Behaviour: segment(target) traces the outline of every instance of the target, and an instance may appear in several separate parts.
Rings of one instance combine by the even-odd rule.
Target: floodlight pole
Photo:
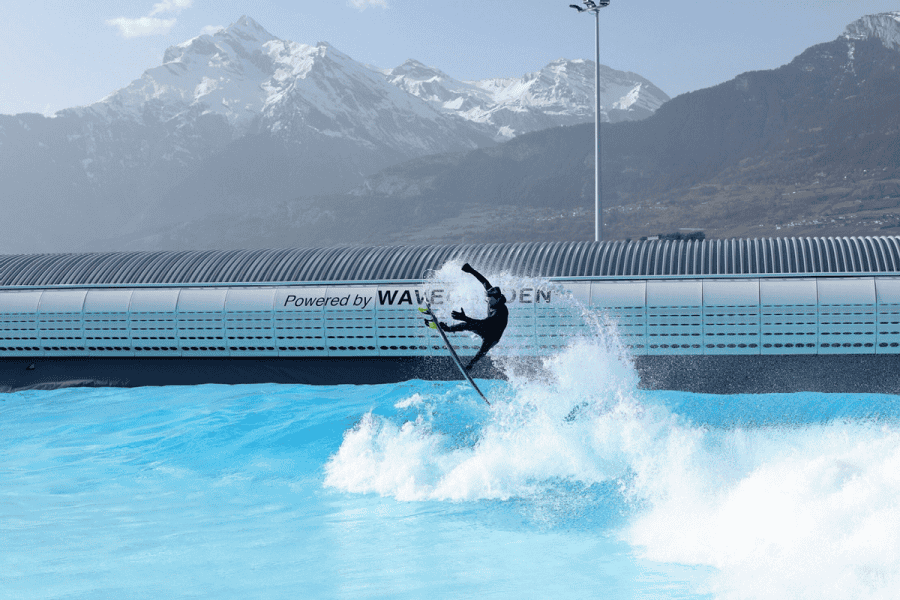
[[[602,197],[601,142],[600,126],[601,118],[600,66],[599,59],[599,12],[601,8],[609,5],[610,0],[583,0],[584,8],[573,5],[569,5],[580,12],[592,12],[595,17],[595,145],[595,242],[601,241],[603,237],[602,224]]]
[[[602,225],[601,212],[602,208],[601,161],[601,137],[600,133],[601,111],[600,84],[599,43],[599,9],[594,10],[595,18],[595,91],[596,95],[595,102],[595,144],[596,148],[595,153],[595,242],[599,242],[602,238]]]

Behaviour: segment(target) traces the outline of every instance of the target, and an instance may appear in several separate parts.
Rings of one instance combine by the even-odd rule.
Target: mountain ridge
[[[30,181],[63,190],[43,205],[12,206],[13,237],[44,236],[44,245],[59,243],[51,230],[33,227],[33,214],[51,220],[61,214],[71,228],[94,226],[97,213],[111,210],[102,193],[114,182],[120,218],[103,224],[107,235],[79,248],[120,247],[133,249],[465,242],[592,238],[593,218],[593,124],[575,125],[528,132],[496,145],[499,122],[477,130],[455,111],[464,107],[468,92],[489,100],[489,90],[461,81],[456,96],[434,87],[434,103],[406,94],[424,119],[464,132],[449,153],[405,157],[387,144],[375,148],[341,145],[331,109],[317,110],[315,102],[273,104],[269,115],[256,117],[237,140],[226,115],[192,104],[174,117],[157,101],[142,106],[140,115],[104,129],[102,115],[85,113],[84,122],[62,119],[52,127],[39,115],[0,116],[0,175],[54,163],[59,168],[35,170]],[[744,73],[725,83],[672,98],[644,120],[604,123],[604,221],[608,237],[638,237],[667,231],[704,229],[711,236],[866,234],[873,231],[900,233],[900,69],[900,12],[861,17],[835,40],[813,46],[779,69]],[[385,79],[390,72],[360,65],[359,78],[347,78],[350,95],[359,98],[359,82],[373,82],[386,96],[403,91]],[[342,183],[343,189],[320,192],[295,173],[297,164]],[[285,70],[284,99],[303,88],[286,75],[304,67],[301,56],[291,54],[298,62]],[[345,128],[358,141],[372,140],[379,126],[369,123]],[[289,132],[308,126],[303,144],[272,133],[275,123]],[[429,66],[408,64],[419,78],[405,83],[430,80]],[[337,51],[321,42],[307,52],[336,56]],[[128,139],[129,147],[103,146],[118,135]],[[2,188],[26,196],[20,180]],[[131,173],[151,179],[147,186],[135,186]],[[513,83],[508,78],[495,80],[493,93]],[[152,220],[152,204],[170,220]],[[142,164],[157,165],[151,174],[141,171]],[[29,136],[10,136],[10,131],[30,131]],[[184,198],[204,200],[185,207]]]
[[[874,232],[900,234],[900,51],[889,43],[892,31],[880,26],[899,20],[863,19],[847,28],[852,34],[812,46],[778,69],[746,72],[729,81],[672,99],[644,121],[603,124],[604,224],[607,238],[634,238],[668,232],[704,230],[709,237],[752,237],[802,235],[867,235]],[[500,145],[466,152],[425,157],[386,168],[348,194],[298,199],[269,207],[269,219],[285,226],[266,231],[260,219],[237,217],[250,236],[230,229],[237,245],[281,246],[293,238],[305,245],[459,243],[593,239],[593,125],[576,125],[526,133]],[[165,238],[168,243],[184,243],[186,232],[204,229],[195,223]]]
[[[434,67],[428,67],[412,58],[393,69],[381,70],[391,83],[428,102],[438,110],[484,126],[498,142],[510,139],[516,135],[550,127],[593,121],[595,96],[594,83],[595,62],[587,60],[556,59],[541,69],[518,78],[494,78],[472,81],[456,80]],[[646,118],[670,98],[646,79],[634,73],[619,71],[601,65],[601,121],[616,122]]]
[[[233,210],[265,210],[266,205],[298,196],[346,192],[380,169],[423,155],[469,150],[496,144],[497,127],[464,118],[452,110],[443,110],[389,82],[383,74],[357,62],[326,42],[309,45],[278,39],[246,14],[228,27],[211,34],[202,34],[166,49],[161,65],[154,66],[123,88],[90,105],[63,109],[50,118],[34,114],[0,115],[0,188],[5,189],[4,208],[7,218],[0,226],[0,251],[44,251],[96,245],[115,234],[140,235],[146,231]],[[521,121],[507,136],[534,127],[550,126],[571,115],[558,114],[542,117],[540,108],[531,108],[529,121]]]

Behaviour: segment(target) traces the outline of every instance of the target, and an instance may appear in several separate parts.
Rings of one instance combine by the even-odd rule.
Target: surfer
[[[467,316],[462,308],[458,311],[451,311],[452,318],[462,322],[451,325],[440,323],[440,327],[446,332],[452,332],[471,331],[482,338],[482,345],[477,353],[465,368],[467,372],[498,343],[507,327],[509,313],[506,303],[506,298],[499,287],[494,286],[482,275],[467,263],[462,266],[462,271],[473,275],[484,287],[487,293],[488,313],[486,319],[477,319]]]

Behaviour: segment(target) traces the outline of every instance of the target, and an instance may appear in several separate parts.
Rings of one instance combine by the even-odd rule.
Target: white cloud
[[[177,19],[162,19],[150,16],[134,18],[120,17],[106,20],[105,23],[118,28],[121,35],[126,38],[140,37],[154,35],[160,35],[168,33],[175,24]]]
[[[366,8],[370,6],[379,6],[382,8],[387,8],[387,4],[386,0],[350,0],[351,5],[355,7],[360,10],[364,10]]]
[[[105,20],[106,25],[117,27],[121,35],[126,38],[160,35],[168,33],[176,23],[176,18],[160,18],[155,15],[168,14],[177,14],[186,9],[191,7],[193,0],[163,0],[154,5],[147,16],[134,18],[120,17]]]
[[[150,13],[151,16],[163,13],[179,13],[183,10],[191,7],[193,0],[164,0],[154,5]]]
[[[212,35],[226,28],[220,25],[220,26],[209,25],[201,28],[201,34]]]

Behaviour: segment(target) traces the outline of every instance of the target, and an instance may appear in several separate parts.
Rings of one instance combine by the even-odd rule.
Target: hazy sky
[[[593,18],[567,7],[574,0],[448,0],[253,0],[120,0],[112,2],[5,0],[0,36],[0,115],[30,111],[48,114],[61,108],[92,103],[139,77],[145,69],[161,64],[165,48],[200,34],[206,27],[227,26],[246,13],[277,37],[310,44],[325,40],[357,61],[391,68],[412,57],[460,79],[519,76],[558,58],[592,58],[594,53]],[[601,62],[617,69],[633,71],[648,78],[671,96],[719,83],[746,71],[780,67],[810,45],[835,39],[849,23],[863,15],[900,9],[900,0],[615,0],[601,12]]]

